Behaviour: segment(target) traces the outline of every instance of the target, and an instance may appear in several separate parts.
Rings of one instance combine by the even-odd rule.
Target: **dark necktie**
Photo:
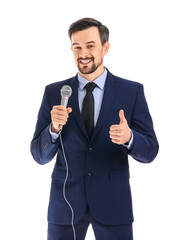
[[[85,89],[86,87],[86,93],[85,97],[83,101],[82,116],[83,119],[89,136],[89,138],[91,138],[94,128],[94,98],[92,92],[96,86],[96,84],[92,82],[93,83],[90,83],[86,84]]]

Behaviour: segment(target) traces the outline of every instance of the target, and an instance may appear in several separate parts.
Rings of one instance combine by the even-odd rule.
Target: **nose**
[[[80,54],[81,59],[82,58],[86,58],[89,57],[89,52],[87,48],[83,48],[85,49],[81,49]]]

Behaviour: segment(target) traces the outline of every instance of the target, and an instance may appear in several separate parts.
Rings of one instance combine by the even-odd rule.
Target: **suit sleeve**
[[[35,161],[40,164],[42,165],[47,163],[52,160],[55,155],[57,152],[60,143],[58,138],[57,142],[52,141],[52,137],[51,137],[49,129],[51,122],[51,117],[50,113],[51,109],[50,100],[48,92],[48,87],[46,87],[40,109],[38,115],[38,117],[35,132],[33,138],[31,142],[31,147],[30,145],[32,155]]]
[[[130,126],[133,132],[133,142],[132,147],[129,151],[129,155],[131,156],[139,162],[148,163],[152,162],[155,158],[157,154],[159,149],[159,145],[156,136],[153,126],[152,118],[151,118],[148,107],[145,97],[144,92],[143,85],[139,84],[136,100],[131,120],[131,126]]]

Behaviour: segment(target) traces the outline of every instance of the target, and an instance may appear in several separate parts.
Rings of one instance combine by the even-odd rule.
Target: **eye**
[[[94,45],[88,45],[88,48],[92,49],[93,47],[94,49]]]
[[[81,48],[80,46],[77,46],[73,49],[78,50],[82,49]]]

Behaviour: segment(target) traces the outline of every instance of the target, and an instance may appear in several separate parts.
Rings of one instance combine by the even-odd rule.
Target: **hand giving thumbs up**
[[[129,142],[131,138],[132,134],[131,130],[128,125],[127,121],[124,115],[124,111],[122,110],[120,110],[119,113],[120,123],[117,125],[112,125],[110,128],[110,132],[109,130],[110,137],[113,143],[120,144],[124,144]]]

